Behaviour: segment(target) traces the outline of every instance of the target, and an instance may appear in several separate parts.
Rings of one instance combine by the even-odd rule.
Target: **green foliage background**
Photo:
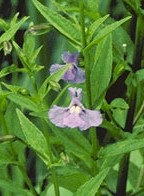
[[[144,93],[144,74],[143,61],[144,53],[143,49],[144,37],[144,2],[139,0],[81,0],[77,1],[65,0],[27,0],[22,2],[17,0],[0,1],[0,75],[0,195],[5,196],[15,195],[66,196],[94,196],[105,195],[110,196],[114,195],[121,196],[129,195],[142,196],[144,192],[144,184],[143,180],[144,172],[144,132],[144,103],[143,99]],[[59,128],[49,122],[47,114],[52,105],[68,106],[70,99],[66,89],[71,86],[83,89],[83,102],[86,107],[93,110],[98,109],[102,111],[104,120],[101,126],[97,128],[92,128],[83,132],[77,129]],[[49,75],[49,66],[54,63],[61,63],[61,55],[64,51],[79,52],[79,66],[86,71],[86,82],[82,84],[74,84],[64,83],[61,79],[68,68],[67,64],[53,75]]]

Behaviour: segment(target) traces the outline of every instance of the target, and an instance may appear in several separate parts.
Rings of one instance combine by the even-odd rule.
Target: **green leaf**
[[[33,194],[29,191],[20,187],[18,187],[20,186],[11,180],[5,179],[0,179],[0,183],[1,181],[0,185],[0,189],[8,190],[10,195],[11,193],[12,195],[12,193],[16,195],[23,195],[32,196]]]
[[[69,164],[65,165],[65,167],[61,167],[58,169],[57,170],[57,178],[59,186],[61,186],[73,192],[77,191],[78,188],[91,178],[91,176],[87,173],[85,172],[87,171],[80,170],[76,167],[78,166],[74,166],[72,165]]]
[[[92,104],[94,104],[102,95],[108,86],[109,83],[111,78],[112,68],[112,41],[111,36],[108,36],[99,43],[97,49],[96,58],[96,62],[93,67],[91,73],[91,88],[92,100]]]
[[[12,142],[18,139],[16,138],[18,137],[11,135],[3,135],[5,136],[0,136],[0,143],[5,143]]]
[[[91,48],[99,42],[105,37],[111,33],[117,28],[132,17],[129,16],[119,21],[117,21],[109,25],[108,25],[101,30],[99,32],[96,36],[94,40],[91,42],[90,43],[85,49],[84,52],[85,52]]]
[[[25,116],[21,111],[17,109],[16,111],[19,119],[22,130],[26,140],[26,142],[38,155],[45,163],[47,165],[49,165],[49,153],[46,139],[41,131],[27,118]]]
[[[67,64],[64,66],[56,72],[52,74],[44,81],[39,90],[38,94],[39,94],[41,98],[44,98],[50,90],[51,88],[50,84],[49,86],[50,81],[58,82],[62,77],[68,69],[69,67]]]
[[[26,57],[26,59],[28,63],[31,67],[34,63],[35,65],[35,61],[42,47],[41,45],[40,47],[36,49],[36,43],[35,45],[36,41],[35,36],[27,31],[25,34],[24,38],[23,49],[22,48],[23,53]]]
[[[22,95],[18,93],[11,93],[8,95],[8,99],[9,99],[20,106],[25,108],[31,111],[38,111],[39,109],[38,103],[37,105],[34,101],[32,101],[30,97]]]
[[[100,186],[107,175],[110,169],[111,168],[107,168],[103,170],[99,173],[99,174],[92,178],[78,189],[78,191],[73,195],[76,196],[84,196],[88,195],[91,196],[95,196],[95,195],[97,192]]]
[[[50,196],[57,196],[55,194],[55,190],[53,185],[49,186],[47,186],[46,190],[43,192],[42,192],[41,196],[47,196],[45,195]],[[73,193],[70,191],[62,187],[59,187],[60,195],[61,196],[73,196]]]
[[[75,129],[69,129],[63,128],[65,129],[59,129],[51,124],[49,121],[48,123],[52,130],[61,142],[65,147],[68,152],[73,154],[77,157],[84,161],[85,163],[88,167],[91,167],[92,162],[91,155],[91,151],[92,147],[90,143],[88,141],[82,134],[81,132]]]
[[[4,68],[0,71],[0,78],[1,78],[11,73],[18,72],[25,72],[25,69],[21,68],[19,68],[15,65],[13,64],[9,66]]]
[[[5,166],[11,164],[16,164],[16,160],[15,162],[14,158],[10,153],[9,148],[8,150],[7,145],[3,144],[1,144],[0,147],[0,166],[5,165]]]
[[[73,23],[69,20],[65,18],[56,12],[43,5],[38,1],[36,0],[32,0],[33,3],[38,10],[46,19],[51,25],[55,27],[58,31],[69,39],[76,44],[76,45],[81,46],[81,34],[78,27]]]
[[[0,44],[1,44],[5,41],[9,41],[15,34],[17,31],[25,22],[29,17],[23,17],[19,22],[15,24],[11,27],[3,34],[2,35],[0,38]]]
[[[114,108],[127,109],[129,109],[129,106],[124,99],[120,98],[115,98],[110,104],[111,107]]]
[[[134,77],[135,77],[137,85],[141,82],[144,81],[144,69],[141,69],[136,72]]]
[[[125,125],[127,114],[127,110],[125,109],[115,108],[117,109],[112,109],[113,117],[117,123],[118,124],[123,128],[125,127]]]
[[[100,150],[99,155],[99,157],[109,157],[118,155],[126,153],[142,148],[144,148],[144,139],[127,139],[127,140],[115,143],[116,144],[112,144]]]
[[[22,48],[20,48],[18,44],[14,41],[12,42],[18,56],[22,64],[26,70],[30,72],[29,63],[28,65],[27,59],[24,53],[23,52]]]
[[[87,37],[88,40],[88,44],[90,42],[95,32],[98,28],[109,16],[110,15],[106,15],[106,16],[100,18],[96,20],[96,21],[92,23],[88,30],[88,39]]]
[[[2,28],[4,28],[2,29],[6,31],[8,29],[8,25],[6,21],[1,18],[0,19],[0,27]]]
[[[31,34],[27,32],[26,31],[24,38],[23,48],[23,52],[27,58],[31,61],[31,59],[33,56],[33,55],[35,48],[35,37]]]
[[[114,138],[117,140],[117,139],[121,139],[125,136],[123,136],[123,131],[118,127],[114,124],[113,123],[106,120],[104,120],[101,126],[102,128],[107,129],[107,132],[108,130],[113,137]]]

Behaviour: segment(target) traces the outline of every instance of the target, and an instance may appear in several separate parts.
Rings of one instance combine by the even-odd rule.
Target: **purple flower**
[[[52,64],[50,68],[50,74],[54,73],[64,66],[66,63],[69,67],[67,71],[63,76],[62,79],[66,81],[69,81],[75,83],[81,83],[85,81],[85,74],[84,70],[83,70],[77,66],[78,55],[80,54],[76,53],[72,54],[69,52],[64,52],[63,56],[62,54],[62,59],[65,64],[64,65],[58,64]]]
[[[74,88],[70,87],[69,89],[69,93],[70,93],[72,99],[70,104],[69,107],[64,107],[54,106],[49,110],[48,115],[49,118],[52,123],[59,127],[64,127],[77,128],[77,127],[81,130],[85,130],[92,126],[96,127],[100,125],[102,122],[103,121],[101,113],[99,111],[86,109],[81,102],[82,96],[82,89],[80,88]]]

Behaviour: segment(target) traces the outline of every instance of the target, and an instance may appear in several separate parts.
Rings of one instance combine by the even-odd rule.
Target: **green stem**
[[[36,95],[38,93],[38,89],[34,75],[29,74],[29,77],[33,85],[33,87],[35,91]]]
[[[85,26],[85,22],[84,9],[84,4],[83,0],[81,0],[80,3],[80,10],[81,16],[80,14],[81,18],[81,23],[82,37],[82,44],[83,50],[85,48],[87,44],[86,39]]]
[[[97,137],[96,128],[92,127],[89,131],[90,131],[90,135],[92,147],[91,157],[92,157],[94,161],[92,163],[91,171],[93,176],[95,176],[97,172],[97,167],[96,163],[97,155],[99,147],[99,143],[97,139]]]

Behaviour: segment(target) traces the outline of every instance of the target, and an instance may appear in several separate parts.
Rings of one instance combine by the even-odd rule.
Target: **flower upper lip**
[[[74,53],[72,54],[69,52],[64,52],[63,56],[62,54],[62,59],[64,63],[68,65],[69,68],[68,69],[65,73],[62,78],[63,80],[72,82],[73,83],[83,83],[85,80],[85,71],[77,66],[78,62],[78,55],[79,55],[78,53]],[[52,74],[54,73],[64,66],[65,65],[57,64],[52,64],[50,68],[50,73]]]

